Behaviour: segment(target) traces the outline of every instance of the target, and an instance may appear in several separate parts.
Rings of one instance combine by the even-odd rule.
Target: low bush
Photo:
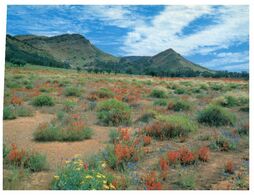
[[[234,135],[230,133],[218,133],[220,134],[216,135],[211,139],[209,147],[214,150],[225,151],[235,150],[237,149],[237,145],[239,141],[239,137],[236,136],[238,135]]]
[[[97,116],[100,122],[106,125],[111,125],[116,126],[129,124],[131,121],[131,109],[127,104],[114,99],[108,99],[110,100],[103,101],[98,104],[97,109]]]
[[[194,176],[192,175],[194,174],[189,175],[191,174],[181,174],[181,175],[178,181],[174,183],[182,190],[195,190],[196,188],[196,180]]]
[[[158,99],[154,101],[153,104],[155,106],[167,106],[167,100],[165,99]]]
[[[147,123],[152,120],[156,118],[156,113],[154,111],[150,111],[148,112],[143,114],[142,116],[137,119],[137,121],[138,121],[142,122]]]
[[[169,116],[159,116],[156,121],[150,124],[145,127],[145,132],[146,134],[156,138],[164,139],[168,139],[170,138],[180,136],[178,137],[186,136],[190,133],[197,130],[197,126],[196,123],[191,120],[186,116],[180,115],[171,115]]]
[[[3,111],[3,120],[7,120],[16,119],[17,115],[16,117],[15,107],[11,105],[7,106],[4,106]]]
[[[46,106],[54,106],[54,102],[52,98],[52,97],[45,95],[41,95],[36,97],[35,97],[32,102],[32,105],[39,107]]]
[[[104,173],[103,170],[93,169],[82,160],[79,158],[74,158],[73,160],[69,161],[67,161],[65,166],[59,169],[54,177],[52,182],[51,185],[51,189],[54,190],[115,190],[116,188],[117,187],[113,185],[113,180],[114,180],[113,176]]]
[[[28,169],[33,172],[37,172],[39,171],[46,170],[48,167],[48,163],[45,155],[43,155],[39,153],[26,151],[22,149],[18,149],[16,145],[14,144],[13,143],[10,149],[8,149],[8,153],[5,154],[4,161],[5,165],[9,165],[18,167],[22,167],[26,169]]]
[[[67,87],[66,89],[65,87],[63,94],[64,92],[64,95],[68,97],[69,96],[73,96],[78,97],[82,94],[81,93],[80,89],[76,87],[77,88],[73,87]]]
[[[46,156],[39,153],[32,153],[31,155],[30,153],[28,160],[25,165],[26,169],[27,168],[33,172],[38,172],[44,170],[46,170],[48,168],[48,164],[46,158]]]
[[[100,88],[97,92],[96,90],[96,95],[100,98],[113,98],[114,97],[114,93],[108,89],[104,88]]]
[[[151,93],[150,92],[150,97],[157,98],[166,98],[167,96],[165,91],[160,89],[153,89]]]
[[[209,105],[208,107],[198,113],[198,118],[197,116],[198,122],[207,124],[211,126],[217,126],[230,125],[234,125],[236,120],[236,116],[225,109],[219,106],[213,105]]]
[[[54,121],[50,124],[46,123],[40,124],[38,128],[36,130],[33,135],[35,140],[40,141],[80,141],[86,139],[90,139],[92,135],[92,129],[86,126],[82,120],[78,118],[79,119],[74,119],[70,117],[67,116],[65,119],[68,124],[66,126],[64,120],[62,124],[63,125],[57,125]]]
[[[22,117],[33,116],[34,114],[33,110],[29,107],[27,106],[18,106],[15,108],[17,116]]]
[[[174,90],[174,93],[180,95],[181,94],[185,94],[186,92],[186,90],[182,88],[178,88]]]
[[[189,105],[191,104],[186,101],[180,100],[175,100],[177,101],[172,101],[168,103],[168,109],[171,110],[178,111],[182,111],[189,110],[191,106]]]
[[[64,105],[63,110],[66,112],[72,112],[73,111],[75,106],[77,105],[76,102],[67,100],[68,101],[65,101],[63,105]]]

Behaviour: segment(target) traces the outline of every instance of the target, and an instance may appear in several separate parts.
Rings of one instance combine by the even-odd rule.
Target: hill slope
[[[80,67],[81,69],[99,71],[117,72],[139,74],[148,74],[152,75],[165,76],[192,74],[194,71],[196,75],[205,72],[212,73],[213,71],[191,62],[183,57],[172,49],[166,50],[153,56],[128,56],[119,58],[104,52],[97,48],[87,40],[84,36],[77,34],[65,34],[51,37],[31,35],[21,35],[13,37],[8,35],[7,37],[6,52],[6,60],[9,60],[13,58],[23,59],[27,62],[44,65],[63,67],[68,65],[72,68]]]
[[[15,62],[19,62],[35,64],[45,66],[51,66],[58,67],[67,68],[70,66],[69,65],[58,61],[54,59],[54,57],[44,51],[34,47],[19,40],[14,37],[7,35],[6,38],[6,61]]]
[[[17,36],[16,38],[34,47],[45,51],[51,54],[56,60],[67,63],[73,68],[77,67],[86,68],[90,68],[94,66],[100,62],[117,62],[119,59],[111,55],[103,52],[90,43],[91,42],[81,35],[77,34],[65,34],[63,35],[55,36],[51,37],[33,36]]]

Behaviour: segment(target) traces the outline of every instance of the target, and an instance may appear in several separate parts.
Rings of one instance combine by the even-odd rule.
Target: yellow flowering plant
[[[104,173],[102,169],[91,168],[79,158],[75,158],[71,161],[67,161],[64,167],[58,170],[57,174],[53,177],[53,179],[51,187],[53,190],[115,190],[116,188],[112,183],[114,178],[110,175]]]

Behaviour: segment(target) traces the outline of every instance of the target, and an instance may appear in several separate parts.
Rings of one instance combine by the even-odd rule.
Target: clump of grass
[[[15,110],[15,107],[10,105],[6,106],[4,106],[3,111],[3,119],[6,120],[10,120],[15,119],[17,118]]]
[[[178,88],[174,90],[174,93],[180,95],[181,94],[185,94],[186,92],[187,91],[183,88]]]
[[[214,150],[223,151],[237,150],[237,146],[239,139],[240,138],[236,136],[230,133],[230,132],[225,131],[221,133],[220,133],[212,138],[210,142],[210,143],[209,147]]]
[[[189,108],[191,107],[189,102],[181,100],[178,100],[174,101],[170,101],[168,104],[168,109],[170,110],[179,111],[183,111],[191,109]]]
[[[38,153],[33,153],[29,155],[29,158],[26,164],[25,165],[30,171],[34,172],[38,172],[44,170],[45,170],[49,167],[48,166],[47,160],[45,155]]]
[[[156,118],[156,112],[152,111],[149,111],[145,113],[137,119],[138,122],[142,122],[147,123],[152,120]]]
[[[120,132],[119,131],[115,129],[111,129],[109,133],[110,142],[109,140],[109,142],[113,144],[117,143],[119,140],[120,136]]]
[[[186,116],[182,115],[176,115],[164,116],[162,115],[157,117],[157,120],[150,124],[145,127],[145,132],[146,134],[156,138],[165,139],[170,139],[168,138],[187,136],[188,134],[197,130],[197,126],[196,123],[191,120]]]
[[[196,178],[192,176],[194,175],[191,174],[182,174],[177,182],[174,183],[177,185],[178,185],[179,189],[184,190],[195,190],[196,188]]]
[[[80,141],[86,139],[90,139],[92,135],[92,129],[78,122],[77,123],[73,122],[75,123],[71,123],[71,125],[67,125],[67,127],[64,127],[58,126],[55,124],[54,123],[50,124],[44,123],[46,124],[41,124],[34,133],[33,135],[35,140],[40,141]]]
[[[81,92],[79,88],[75,87],[67,87],[66,89],[65,87],[63,94],[64,92],[64,95],[68,97],[68,96],[72,96],[79,97],[81,94]]]
[[[19,117],[22,117],[33,116],[34,112],[33,111],[30,107],[26,106],[18,106],[14,109],[16,109],[16,112]]]
[[[216,103],[224,107],[229,107],[242,106],[248,104],[249,100],[249,98],[245,96],[231,95],[225,95],[227,96],[220,97],[215,100],[215,104]]]
[[[97,116],[100,122],[106,125],[110,125],[117,126],[121,125],[128,124],[131,122],[131,109],[128,105],[128,104],[122,102],[114,99],[110,99],[105,101],[100,102],[97,106]]]
[[[100,98],[113,98],[114,97],[114,93],[108,89],[104,88],[101,88],[97,91],[96,92],[97,96]]]
[[[167,96],[165,91],[161,89],[153,89],[151,93],[150,92],[150,97],[157,98],[166,98]]]
[[[76,102],[67,100],[67,102],[66,100],[63,104],[64,107],[63,108],[64,111],[68,112],[72,112],[73,111],[75,106],[77,105]]]
[[[231,113],[227,110],[219,106],[215,105],[209,105],[208,107],[198,113],[198,118],[197,116],[198,122],[207,124],[211,126],[217,126],[230,125],[234,125],[236,120],[236,119],[235,115]]]
[[[167,106],[167,100],[165,99],[158,99],[154,101],[153,104],[155,106]]]
[[[45,95],[41,95],[36,97],[32,100],[32,105],[39,107],[46,106],[54,106],[54,102],[52,98],[52,97]]]

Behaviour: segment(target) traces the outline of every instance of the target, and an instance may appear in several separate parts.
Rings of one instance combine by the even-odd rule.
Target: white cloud
[[[249,52],[244,51],[246,52],[226,52],[215,54],[214,59],[207,62],[205,62],[202,64],[209,68],[213,69],[222,70],[231,70],[235,69],[240,68],[240,70],[248,70]]]
[[[169,6],[157,16],[153,18],[152,25],[143,24],[135,27],[132,31],[127,34],[122,50],[129,55],[153,55],[166,49],[171,48],[184,55],[203,54],[203,55],[222,48],[227,48],[231,45],[237,42],[243,42],[248,40],[248,6],[222,6],[218,8],[207,6]],[[206,16],[208,15],[213,17],[216,19],[216,23],[208,26],[194,33],[186,35],[182,34],[182,30],[190,24],[194,20],[202,16]]]

